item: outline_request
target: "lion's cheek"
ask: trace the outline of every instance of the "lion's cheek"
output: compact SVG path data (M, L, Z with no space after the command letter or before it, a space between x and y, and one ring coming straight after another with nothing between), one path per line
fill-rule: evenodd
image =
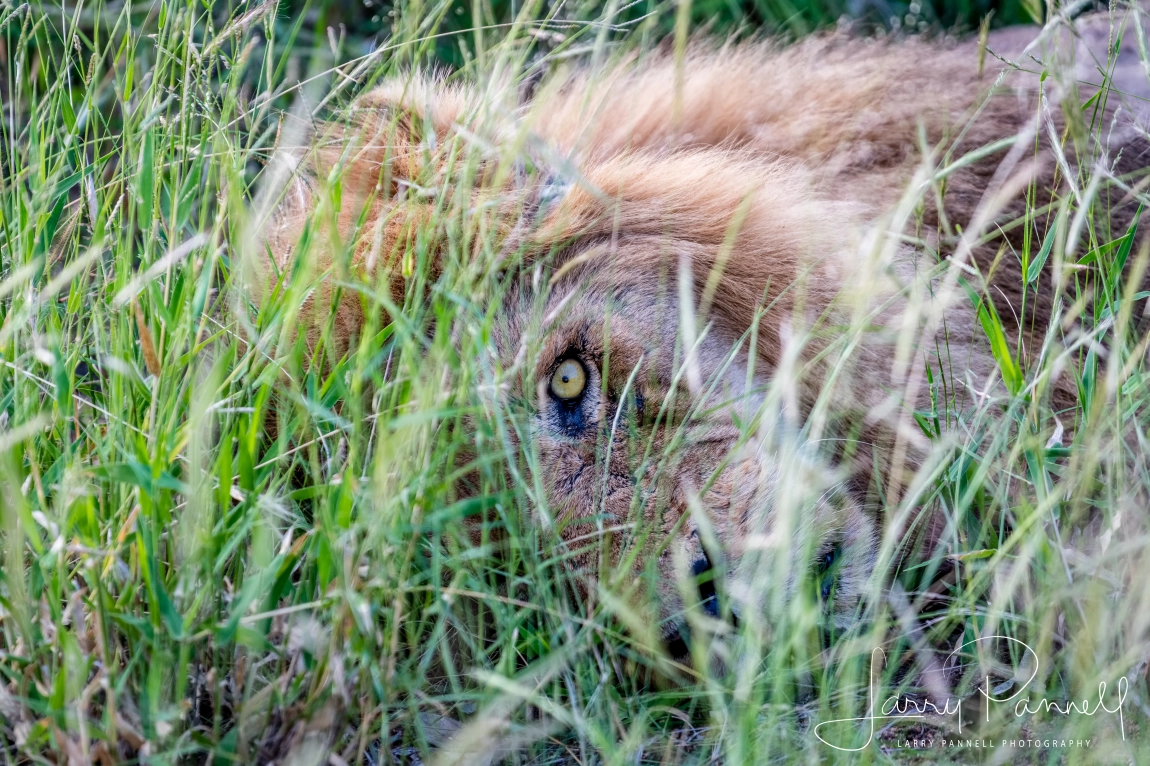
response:
M539 508L539 523L553 526L575 555L569 560L573 568L585 575L593 575L598 571L600 546L606 533L620 538L619 525L626 521L626 512L633 494L633 485L614 476L604 477L604 473L597 463L593 449L587 449L582 445L542 439L540 443L540 479L546 495L546 509Z

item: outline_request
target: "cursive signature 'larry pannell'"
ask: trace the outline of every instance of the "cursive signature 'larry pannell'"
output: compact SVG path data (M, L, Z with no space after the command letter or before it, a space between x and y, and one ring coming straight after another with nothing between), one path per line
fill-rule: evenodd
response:
M877 647L872 651L868 690L868 714L861 717L838 719L821 722L813 726L813 732L820 741L837 750L848 752L862 751L873 742L876 721L902 719L913 720L925 718L928 712L937 716L949 716L959 714L959 731L962 731L961 700L949 698L941 705L928 700L923 701L894 695L887 698L876 713L874 702L876 689L875 671L876 657L885 663L886 655L882 649ZM1096 700L1054 702L1044 698L1033 700L1029 697L1022 697L1013 704L1016 717L1044 712L1093 716L1101 711L1117 715L1122 736L1125 740L1123 705L1128 691L1128 678L1120 677L1117 683L1115 707L1107 707L1107 682L1100 682ZM989 677L985 677L977 690L985 701L986 716L989 721L990 705L1010 703L1024 693L1037 674L1039 665L1037 654L1023 642L1007 636L986 636L964 643L952 652L951 657L968 647L997 640L1003 640L1020 646L1033 669L1025 681L1008 697L999 698L994 696ZM861 723L869 728L865 742L857 747L844 747L828 740L819 730L834 724L850 724Z

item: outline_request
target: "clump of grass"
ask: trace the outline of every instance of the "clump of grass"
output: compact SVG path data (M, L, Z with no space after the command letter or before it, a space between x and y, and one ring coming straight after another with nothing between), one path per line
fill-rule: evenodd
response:
M999 635L1017 667L1036 672L1025 693L1036 700L1094 698L1099 681L1129 683L1121 732L1115 715L1014 717L1012 705L994 706L980 739L1092 740L1091 749L1067 749L1068 760L1147 760L1147 632L1147 499L1145 338L1129 331L1144 298L1118 268L1092 290L1074 364L1082 395L1068 444L1040 438L1036 424L1048 421L1033 386L1057 359L1007 348L997 356L1012 397L960 408L930 371L938 406L915 416L936 450L897 515L917 506L939 507L949 525L939 557L903 564L892 578L876 573L871 620L830 644L804 600L774 604L771 625L701 626L687 661L672 659L622 593L606 589L591 603L574 598L564 547L534 521L542 497L526 419L497 395L505 374L490 346L500 245L456 197L415 240L402 306L382 287L310 270L304 256L264 284L260 224L277 195L275 149L292 146L354 93L387 75L428 62L446 4L405 15L386 44L353 59L336 32L314 36L304 19L277 17L275 4L221 8L165 2L142 9L99 2L68 9L2 5L4 144L0 159L0 541L0 744L8 762L361 762L408 761L749 762L888 757L884 749L923 722L903 721L869 744L866 722L815 729L820 722L861 717L892 694L916 691L939 645L965 645L957 661L971 663L977 637ZM643 42L654 26L563 23L560 36L548 9L528 6L499 37L474 34L462 76L519 75L565 56L601 56ZM1088 193L1042 213L1049 233L1019 257L1041 269L1088 257L1146 263L1144 239L1133 230L1107 233ZM324 280L360 300L370 318L357 346L346 353L327 335L311 346L297 330L309 291ZM444 237L455 257L434 277L421 237ZM339 199L337 175L322 180L315 236ZM971 751L916 751L912 757L966 758ZM1023 751L1036 759L1059 756L1058 744ZM984 312L990 337L1002 335L1001 318ZM901 540L884 541L893 562Z

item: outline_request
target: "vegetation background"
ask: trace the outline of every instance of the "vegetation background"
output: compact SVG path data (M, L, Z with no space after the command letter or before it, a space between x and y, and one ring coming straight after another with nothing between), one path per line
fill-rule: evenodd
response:
M459 290L461 275L448 273L424 300L388 307L404 321L376 328L350 356L321 363L289 331L309 281L300 278L257 306L247 276L275 147L285 132L332 115L359 90L410 66L442 66L476 77L498 62L572 58L692 33L793 38L847 22L873 34L972 34L987 17L994 25L1048 20L1044 3L834 1L558 2L135 2L20 3L0 2L0 582L0 750L6 763L230 763L534 762L621 763L968 760L970 750L893 749L906 737L950 731L945 723L843 728L835 736L858 752L830 750L812 734L813 722L866 715L871 646L884 645L891 661L876 670L881 695L907 690L921 640L997 633L1025 638L1043 658L1030 691L1054 699L1097 697L1098 682L1129 681L1124 715L1013 717L1004 705L979 733L993 741L1039 737L1039 746L980 753L988 760L1146 763L1147 661L1147 540L1120 532L1147 488L1142 431L1149 389L1140 360L1145 349L1113 327L1132 310L1120 279L1100 286L1092 330L1122 364L1106 378L1093 351L1085 360L1073 444L1035 444L1023 390L1004 412L924 413L924 429L954 419L964 436L944 441L923 501L942 505L953 524L959 580L924 602L925 571L905 570L897 578L928 632L889 637L901 614L885 608L866 631L830 647L800 608L764 635L743 628L696 644L685 663L669 657L639 616L607 596L593 609L571 601L560 550L521 521L532 503L529 482L507 484L502 467L526 459L505 447L510 420L482 392L494 382L483 341L486 283ZM1135 233L1088 230L1086 253L1138 258ZM475 451L483 491L466 500L455 496L452 465ZM459 522L487 511L510 543L472 545ZM1094 554L1072 556L1062 540L1099 531L1111 536ZM1067 231L1052 224L1041 259L1065 257ZM1064 221L1091 204L1090 195L1064 202ZM443 327L478 328L457 347ZM1061 748L1060 738L1093 740L1091 748Z

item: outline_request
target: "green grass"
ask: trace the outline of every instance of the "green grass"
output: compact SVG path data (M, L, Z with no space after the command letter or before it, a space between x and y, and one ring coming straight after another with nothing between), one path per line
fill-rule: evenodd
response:
M894 596L877 599L873 620L829 647L809 610L780 604L768 629L755 621L697 640L686 662L675 663L618 592L604 591L591 607L573 597L562 546L536 525L538 460L511 437L529 426L495 395L503 375L488 341L500 287L492 266L499 244L487 241L488 263L456 258L434 283L418 243L404 306L389 306L378 285L343 287L396 319L374 322L348 356L312 354L293 329L302 302L318 276L299 261L289 286L260 301L258 220L275 145L381 78L415 65L454 60L465 77L547 56L598 55L654 43L675 25L673 7L616 28L574 23L600 14L592 5L565 10L562 39L527 36L556 6L520 8L519 27L456 32L442 25L453 4L416 6L393 17L393 35L369 53L362 38L316 30L323 12L275 13L276 5L208 7L196 2L74 6L0 5L0 141L0 751L9 763L414 762L455 734L475 752L516 762L645 763L924 759L972 760L975 751L889 752L874 744L853 755L831 750L813 735L815 723L865 715L872 648L885 647L889 663L875 669L879 701L919 677L905 670L928 644L997 633L1025 641L1041 658L1027 692L1034 699L1096 698L1098 683L1129 677L1123 737L1114 715L1015 717L1013 705L996 705L978 737L1091 739L1091 749L1030 748L1033 762L1148 762L1150 624L1146 438L1149 389L1143 340L1126 331L1139 301L1117 275L1098 285L1083 347L1080 409L1063 415L1074 440L1050 445L1031 427L1048 415L1027 396L1040 370L1021 367L992 311L981 317L1014 398L953 412L946 396L917 419L937 446L908 503L941 510L957 578L935 602L921 596L941 562L910 563L894 576ZM1146 263L1145 237L1081 226L1078 252ZM1051 235L1022 255L1039 269L1065 260L1067 236L1086 197L1064 200ZM466 210L447 205L435 225L471 236ZM864 726L834 732L845 744L864 745ZM883 737L887 748L916 729L906 723ZM810 29L838 16L814 7ZM919 613L921 632L906 629L911 609ZM966 721L980 714L973 695Z

